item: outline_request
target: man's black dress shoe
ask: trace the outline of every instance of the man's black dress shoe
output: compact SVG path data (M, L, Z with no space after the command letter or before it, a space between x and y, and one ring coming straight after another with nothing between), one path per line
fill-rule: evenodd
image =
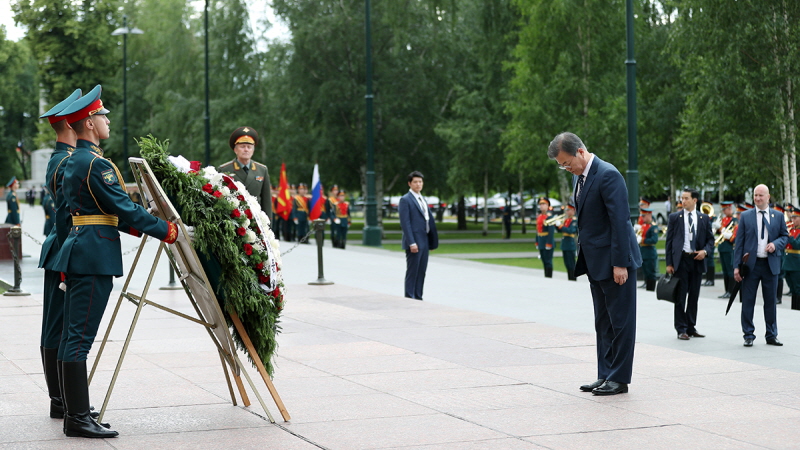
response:
M601 386L607 381L603 379L599 379L594 382L590 384L580 386L580 390L584 392L590 392L597 388Z
M744 346L747 347L752 347L753 345L753 339L745 339L744 342Z
M767 340L767 344L769 345L778 346L783 346L783 343L781 342L776 338L772 339Z
M599 387L591 391L595 395L614 395L628 392L628 385L624 383L620 383L608 380L604 384Z
M699 338L703 338L706 336L698 333L698 332L695 331L687 334L691 337Z
M689 335L686 333L682 333L678 335L678 339L681 340L689 340Z

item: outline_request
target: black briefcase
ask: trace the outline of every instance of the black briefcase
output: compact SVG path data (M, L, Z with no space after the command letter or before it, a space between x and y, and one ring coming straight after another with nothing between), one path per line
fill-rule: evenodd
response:
M674 303L676 302L676 297L678 293L678 286L680 279L669 274L664 274L657 280L656 293L657 299L668 301Z

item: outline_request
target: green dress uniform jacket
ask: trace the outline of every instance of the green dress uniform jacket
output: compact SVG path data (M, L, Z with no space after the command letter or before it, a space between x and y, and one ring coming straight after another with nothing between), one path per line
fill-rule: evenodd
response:
M272 221L273 215L271 189L271 185L267 167L252 160L248 166L244 166L235 159L221 165L217 168L218 172L229 174L237 181L241 182L249 193L257 199L262 209Z
M792 229L789 233L788 242L785 259L783 263L783 270L785 271L800 272L800 229ZM795 292L800 293L800 291L791 290L794 295Z
M561 247L562 251L573 251L573 252L577 250L576 241L577 233L578 231L576 218L572 217L568 225L565 219L564 225L560 226L560 231L562 234Z
M50 232L53 230L55 221L55 203L53 197L49 193L45 193L44 197L42 199L42 206L44 210L45 214L45 222L43 232L44 236L49 236Z
M640 245L640 251L643 262L642 267L644 274L646 280L655 280L657 277L657 266L658 256L656 247L659 237L659 230L657 224L652 224L647 230L643 237L645 237Z
M303 238L309 232L309 207L310 199L298 194L293 197L293 202L291 216L291 220L296 222L298 240Z
M16 194L15 192L9 189L9 190L6 196L6 201L8 210L8 214L5 220L5 223L10 224L19 225L20 221L19 206Z
M177 236L177 229L174 225L151 215L141 206L133 202L120 184L120 174L115 165L102 157L102 149L85 140L78 140L78 145L66 163L64 171L63 191L73 222L68 235L59 253L54 270L70 274L84 274L122 276L123 270L119 230L135 235L141 232L162 240L174 241Z

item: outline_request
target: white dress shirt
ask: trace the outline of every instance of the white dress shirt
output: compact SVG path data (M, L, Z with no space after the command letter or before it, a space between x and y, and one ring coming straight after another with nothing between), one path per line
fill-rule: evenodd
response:
M766 218L767 224L771 223L770 222L770 217L769 208L762 210L756 209L757 231L758 246L757 244L757 258L765 258L769 255L766 250L766 247L769 242L769 229L764 230L764 239L761 238L761 234L763 226L762 216ZM766 211L766 214L761 214L760 211Z

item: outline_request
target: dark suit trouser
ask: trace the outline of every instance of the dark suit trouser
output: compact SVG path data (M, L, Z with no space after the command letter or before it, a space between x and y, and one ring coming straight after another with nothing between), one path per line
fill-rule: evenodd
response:
M678 286L677 300L674 306L674 327L678 334L686 333L690 334L696 332L696 328L698 301L702 277L702 273L700 268L700 264L705 264L704 260L699 263L690 255L684 254L678 267L674 274L681 280Z
M41 341L40 345L44 348L57 349L60 344L63 325L64 311L64 291L58 288L61 281L60 272L45 270L44 281L43 315L42 320Z
M625 284L619 285L611 279L605 280L596 280L589 276L590 285L593 298L595 321L598 370L598 379L604 379L627 384L631 382L636 330L636 271L628 269L628 278Z
M61 345L59 349L60 359L66 362L76 362L86 360L95 338L113 286L112 275L89 275L69 274L67 294L65 296L64 325Z
M757 289L760 281L764 306L764 314L766 329L766 340L777 338L776 305L776 296L778 275L772 275L767 259L758 258L751 272L742 280L742 309L741 320L744 339L755 339L755 328L753 320Z
M419 251L413 254L410 250L406 250L406 255L407 269L405 279L405 297L422 300L423 288L428 261L429 251L427 245L422 245L418 244Z

